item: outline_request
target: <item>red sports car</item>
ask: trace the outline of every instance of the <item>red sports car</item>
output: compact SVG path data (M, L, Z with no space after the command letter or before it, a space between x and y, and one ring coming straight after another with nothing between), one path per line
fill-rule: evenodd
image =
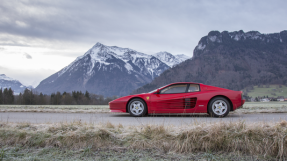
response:
M161 113L207 113L214 117L224 117L228 115L229 111L233 111L241 107L246 102L242 98L242 91L235 91L217 87L206 85L200 83L184 82L179 83L173 83L157 89L148 93L139 94L122 97L110 102L109 105L111 112L122 112L129 113L133 116L144 116L148 114Z

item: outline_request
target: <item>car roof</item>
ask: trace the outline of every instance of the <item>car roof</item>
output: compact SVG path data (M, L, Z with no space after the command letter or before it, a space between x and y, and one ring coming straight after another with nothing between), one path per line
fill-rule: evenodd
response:
M201 84L203 83L190 82L176 82L174 83L169 84L167 85L178 84Z
M230 90L228 89L222 88L214 86L208 85L206 85L202 83L188 82L174 82L176 83L172 83L165 86L163 88L171 85L178 84L199 84L200 86L206 88L204 89L202 87L202 91L203 90L207 90L208 87L208 90Z

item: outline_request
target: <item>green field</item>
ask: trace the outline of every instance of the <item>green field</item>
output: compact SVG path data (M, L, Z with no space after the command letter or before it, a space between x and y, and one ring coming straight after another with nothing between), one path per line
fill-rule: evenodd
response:
M248 96L249 96L254 98L259 96L262 97L266 96L271 97L275 97L282 96L287 97L287 87L283 85L281 85L281 87L278 85L269 85L269 87L265 85L261 86L263 87L254 86L253 88L255 89L251 90L247 90L247 88L243 90L245 94L246 90L248 94Z

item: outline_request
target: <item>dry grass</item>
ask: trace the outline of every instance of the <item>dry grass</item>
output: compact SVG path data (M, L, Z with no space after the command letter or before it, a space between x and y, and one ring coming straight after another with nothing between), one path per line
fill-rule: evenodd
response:
M29 148L41 148L50 147L73 150L88 149L127 149L140 150L155 149L164 153L178 153L182 154L204 152L209 152L224 153L229 152L247 155L257 155L265 157L272 157L283 160L287 158L287 121L283 121L273 124L247 124L243 122L229 123L222 122L213 124L195 124L182 127L170 127L150 125L146 125L134 127L124 127L120 124L116 125L109 123L98 125L79 122L54 124L36 124L22 123L18 124L8 123L0 123L0 144L8 146L21 146Z
M55 113L108 113L110 110L108 105L0 105L0 112L42 112L46 113L50 112Z

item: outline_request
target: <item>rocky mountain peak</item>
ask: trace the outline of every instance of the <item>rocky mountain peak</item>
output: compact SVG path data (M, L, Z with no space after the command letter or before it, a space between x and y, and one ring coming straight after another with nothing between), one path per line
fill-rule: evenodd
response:
M98 42L91 48L98 48L104 46L102 43Z
M261 34L261 33L257 31L253 31L245 32L243 30L239 30L239 31L230 32L226 31L221 32L217 31L210 31L207 36L202 37L198 44L194 50L194 55L195 57L205 53L204 51L207 50L207 51L211 50L217 46L221 45L225 45L235 47L239 47L244 44L248 47L252 47L251 48L255 46L261 48L265 46L263 45L269 44L273 44L278 45L278 43L286 43L287 41L287 32L286 30L282 31L279 33L265 34Z

